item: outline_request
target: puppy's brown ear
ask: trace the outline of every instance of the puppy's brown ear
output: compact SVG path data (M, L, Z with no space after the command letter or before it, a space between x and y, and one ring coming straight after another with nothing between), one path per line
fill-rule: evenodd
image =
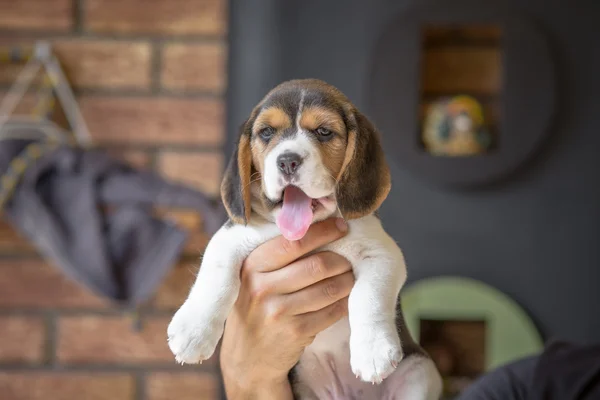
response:
M221 197L230 219L235 223L240 224L245 224L249 221L251 210L251 197L250 178L252 171L252 160L250 144L250 140L251 132L248 120L242 127L236 148L227 166L221 186Z
M366 117L356 110L348 112L348 138L344 161L338 179L338 184L336 190L336 198L338 206L344 218L349 219L355 219L375 212L381 205L387 196L391 188L391 180L389 170L380 141L379 134L373 125Z

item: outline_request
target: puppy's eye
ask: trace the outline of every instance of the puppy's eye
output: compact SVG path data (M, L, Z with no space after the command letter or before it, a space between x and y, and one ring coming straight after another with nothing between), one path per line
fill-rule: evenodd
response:
M259 135L263 140L267 140L271 138L274 134L275 133L275 129L271 127L266 127L259 131Z
M316 134L322 137L327 137L332 135L332 131L329 130L329 129L322 127L320 127L315 130Z

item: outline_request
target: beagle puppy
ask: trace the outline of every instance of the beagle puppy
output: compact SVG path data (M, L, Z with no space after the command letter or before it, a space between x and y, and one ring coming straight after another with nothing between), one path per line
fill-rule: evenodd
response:
M206 249L198 276L185 302L174 316L168 328L169 345L179 363L197 363L211 357L224 330L224 324L238 295L242 261L259 245L281 234L290 241L302 239L312 223L334 216L346 218L349 228L347 236L321 249L335 252L345 257L352 265L356 281L348 300L349 315L315 337L289 376L297 399L370 399L434 400L440 398L441 379L432 361L413 340L405 327L398 296L407 276L403 254L395 242L384 230L376 212L389 193L391 180L378 134L369 120L355 108L340 91L324 82L316 80L293 80L281 84L268 93L254 109L242 128L236 150L227 168L221 188L221 195L230 219L211 239Z

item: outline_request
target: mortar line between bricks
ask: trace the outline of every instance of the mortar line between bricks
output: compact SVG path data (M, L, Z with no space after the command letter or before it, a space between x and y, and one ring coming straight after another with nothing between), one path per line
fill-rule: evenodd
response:
M151 42L151 49L150 72L150 92L153 94L159 94L161 90L161 75L163 66L162 59L163 52L162 43L153 39Z
M172 152L170 151L181 153L195 153L210 154L219 153L223 151L222 147L218 145L188 145L184 144L180 145L176 144L165 144L163 145L159 144L155 145L147 144L120 144L117 142L111 142L107 141L102 143L102 147L111 150L132 150L147 151L149 152L153 151L166 152L164 151Z
M79 34L83 32L83 24L84 8L83 10L84 4L84 0L72 0L73 4L73 33Z
M85 95L90 96L94 95L101 96L112 96L117 95L121 96L142 97L158 97L180 99L203 99L208 100L223 101L224 97L222 93L210 91L194 90L183 91L171 90L163 88L160 85L153 90L129 90L107 89L87 89L83 88L75 91L77 95ZM161 71L156 71L159 76ZM160 75L157 79L160 81Z
M223 155L224 150L222 144L208 144L204 145L190 144L175 144L169 143L165 144L131 143L122 143L111 141L103 141L97 143L99 148L109 151L139 151L152 153L169 152L174 152L188 154L195 154L210 155L219 154ZM5 258L9 259L20 258L24 256L35 257L37 253L31 250L12 251L8 249L0 252L0 260Z
M223 93L205 90L195 90L181 91L159 88L155 90L150 89L126 88L128 87L118 88L109 88L75 87L73 93L77 96L102 96L127 97L136 98L134 97L153 99L159 97L169 99L212 100L220 102L224 101ZM5 91L9 90L11 86L9 83L4 84L0 84L0 90Z
M145 400L147 396L146 395L146 380L147 380L145 372L138 372L135 376L135 392L134 399L137 400Z
M40 261L41 259L38 253L35 252L35 250L27 251L28 250L20 251L15 251L15 252L3 250L0 254L0 268L9 267L14 267L12 266L2 265L2 261ZM21 240L27 241L26 237Z
M174 360L172 365L166 363L128 364L121 363L117 364L57 364L53 366L23 364L13 363L6 363L0 364L0 372L36 372L63 373L67 374L76 373L117 373L140 374L150 372L185 373L212 374L219 373L217 366L212 363L207 363L199 365L179 365Z
M123 306L107 304L107 308L60 308L56 307L52 310L56 312L55 319L59 320L64 317L89 317L108 318L112 317L131 318L130 308ZM10 316L14 315L25 316L34 316L46 318L50 310L38 307L18 307L0 308L0 316ZM141 308L139 313L141 318L171 318L177 307L170 308L165 307L158 309Z
M46 312L46 325L47 333L46 331L45 350L45 363L50 366L52 366L56 364L57 341L58 339L57 315L55 311L51 310Z
M159 171L159 154L164 151L164 147L159 147L161 148L155 148L151 150L146 150L148 151L149 163L149 167L154 171ZM208 155L212 152L207 152Z
M154 40L158 42L165 43L174 42L188 44L222 44L227 46L227 34L177 34L167 35L159 33L142 33L136 34L132 33L96 32L87 31L83 26L81 31L74 34L73 31L64 31L21 29L0 29L0 35L14 35L18 41L25 40L35 40L43 37L50 41L57 39L78 40L76 39L97 40L99 41L106 40L122 42L133 41L145 41Z
M33 251L29 252L25 251L21 252L13 252L11 253L3 251L0 255L0 270L3 268L17 268L19 266L2 264L2 261L10 261L12 262L16 261L20 261L45 262L45 260L37 253ZM22 240L27 241L27 238L22 238Z
M34 251L27 251L11 253L3 251L0 254L0 271L4 268L20 268L12 264L17 261L26 262L36 262L45 263L49 262ZM178 258L178 262L196 262L202 254L198 253L199 254L183 254ZM213 201L220 201L219 194L214 196L209 196L209 199ZM2 262L11 262L8 265ZM178 208L169 208L173 210ZM23 240L28 240L24 238Z

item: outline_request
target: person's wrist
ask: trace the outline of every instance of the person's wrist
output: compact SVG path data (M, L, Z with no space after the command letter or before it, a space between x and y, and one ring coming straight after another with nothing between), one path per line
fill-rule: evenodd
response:
M263 400L292 400L293 396L287 375L267 378L260 376L257 371L250 374L233 375L222 370L223 379L228 400L248 400L252 399Z

